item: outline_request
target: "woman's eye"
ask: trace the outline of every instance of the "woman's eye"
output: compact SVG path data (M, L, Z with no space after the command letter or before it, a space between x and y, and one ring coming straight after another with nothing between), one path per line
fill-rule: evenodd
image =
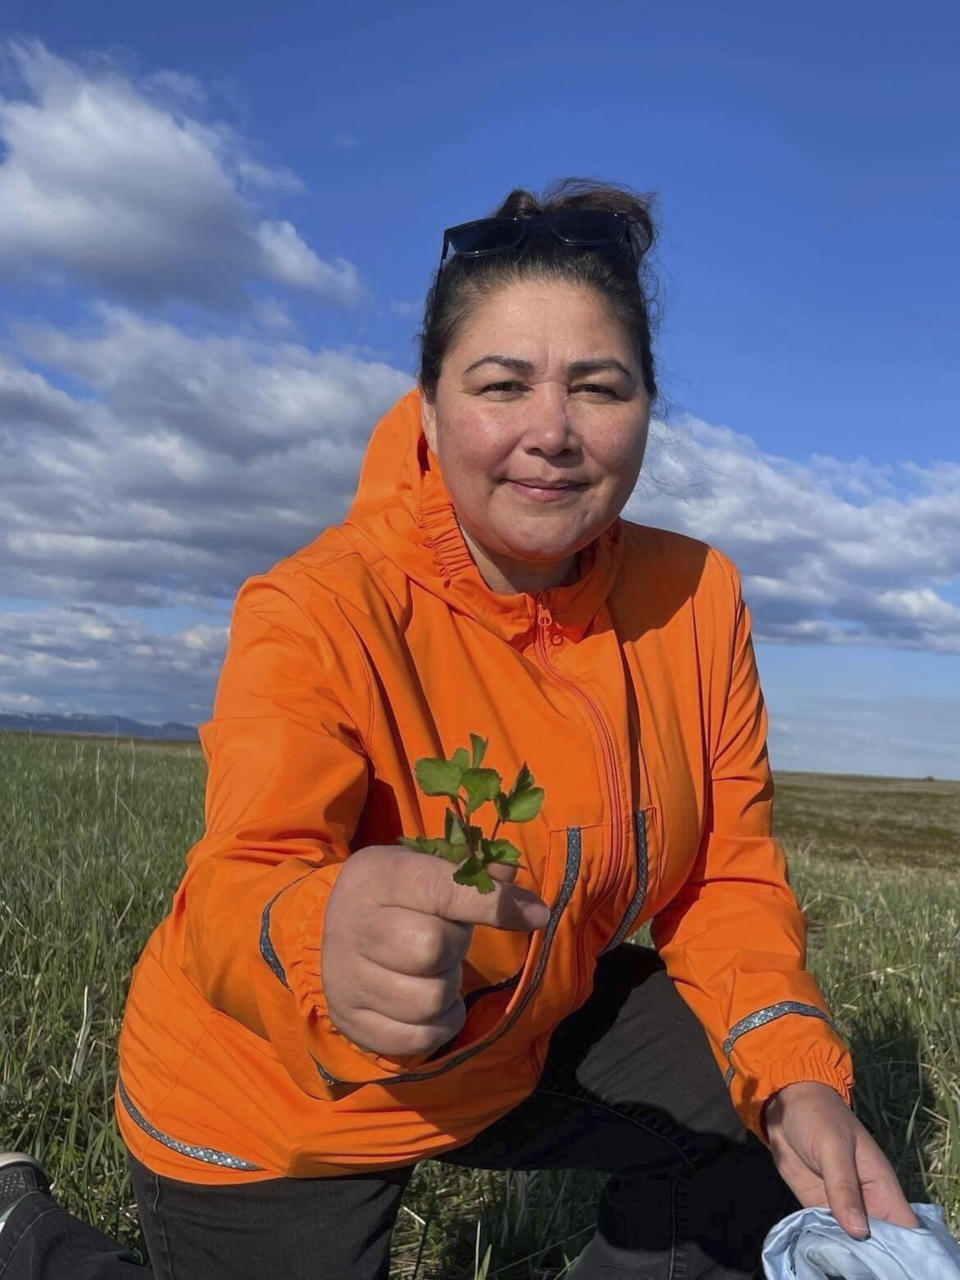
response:
M571 388L572 391L585 391L609 399L619 398L616 391L611 387L601 384L579 384ZM525 390L525 384L514 380L507 380L486 385L483 389L485 393L491 391L508 393Z
M583 390L613 398L616 398L616 393L613 388L600 384L582 384L574 390Z

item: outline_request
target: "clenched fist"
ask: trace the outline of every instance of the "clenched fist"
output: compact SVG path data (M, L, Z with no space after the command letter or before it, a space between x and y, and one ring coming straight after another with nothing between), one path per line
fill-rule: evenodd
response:
M355 851L343 865L327 905L322 946L322 981L330 1017L338 1029L361 1048L392 1058L432 1052L454 1037L464 1025L466 1014L461 996L462 962L470 944L475 923L525 932L546 925L550 910L537 895L513 885L517 868L492 862L486 869L499 884L486 895L454 881L455 866L442 858L400 846L371 846Z

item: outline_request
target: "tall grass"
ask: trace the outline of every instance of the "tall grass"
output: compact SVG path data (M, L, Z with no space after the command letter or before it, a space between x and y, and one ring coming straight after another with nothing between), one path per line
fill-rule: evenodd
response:
M128 1243L140 1245L136 1214L111 1105L118 1030L131 968L152 929L166 912L188 849L202 833L203 759L196 748L0 734L0 792L5 818L0 843L0 1147L34 1151L55 1178L58 1197L74 1212ZM783 775L778 780L778 833L789 851L792 882L810 922L809 961L852 1048L857 1073L856 1110L894 1165L910 1200L942 1202L955 1234L960 1222L960 784ZM493 1173L423 1162L416 1168L392 1239L395 1279L498 1277L502 1280L546 1280L561 1276L589 1239L603 1176L592 1172ZM635 939L649 944L647 929Z

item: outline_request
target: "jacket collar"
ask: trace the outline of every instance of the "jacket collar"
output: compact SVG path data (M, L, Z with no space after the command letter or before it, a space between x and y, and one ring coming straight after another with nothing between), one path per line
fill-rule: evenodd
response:
M620 518L580 553L580 577L576 582L539 593L498 594L485 583L463 538L437 459L430 451L421 426L419 388L413 388L378 423L370 439L361 472L357 492L345 523L374 543L378 550L423 588L446 601L451 608L472 617L510 643L522 646L535 626L538 600L551 612L555 623L570 640L580 641L610 591L623 558L624 527Z

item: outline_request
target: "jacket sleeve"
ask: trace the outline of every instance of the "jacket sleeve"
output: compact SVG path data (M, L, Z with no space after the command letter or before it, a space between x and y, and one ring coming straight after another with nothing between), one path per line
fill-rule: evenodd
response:
M652 920L652 939L679 991L702 1024L742 1121L766 1144L761 1115L764 1102L777 1090L799 1080L829 1084L849 1106L854 1081L851 1054L839 1033L815 978L806 969L806 920L791 889L784 850L772 836L773 788L766 747L767 719L751 639L750 614L742 599L739 577L732 563L711 547L709 569L714 585L698 608L697 628L712 632L704 677L704 731L710 771L704 828L695 863L680 891Z
M268 1041L297 1085L312 1096L335 1101L367 1081L386 1078L425 1060L428 1053L388 1060L351 1042L331 1021L322 986L321 949L326 908L366 801L371 766L363 748L373 701L360 645L332 595L309 615L296 599L297 578L275 572L246 580L235 603L228 649L218 684L212 719L201 726L200 737L208 767L204 835L189 852L187 870L173 902L183 971L211 1005Z

